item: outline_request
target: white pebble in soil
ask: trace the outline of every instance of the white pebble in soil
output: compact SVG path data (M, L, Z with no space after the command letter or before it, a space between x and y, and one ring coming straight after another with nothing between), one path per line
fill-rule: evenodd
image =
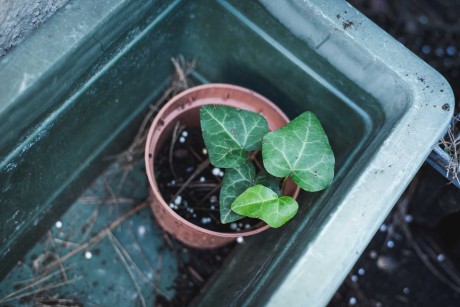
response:
M139 226L138 229L138 233L140 237L143 237L145 235L146 231L146 227L144 226Z
M349 300L348 304L351 305L356 305L357 301L358 300L354 297L351 297Z
M435 52L436 56L441 57L445 56L444 55L444 49L440 47L439 47L435 49Z
M188 130L187 132L186 130L182 132L182 135L185 139L188 135Z
M387 225L383 224L382 224L379 229L381 232L386 232L387 230Z
M407 295L410 293L410 289L406 287L404 289L403 287L403 292L406 296Z
M91 259L92 257L92 253L90 251L86 251L84 255L86 259Z
M393 249L395 245L394 241L390 240L388 240L386 244L387 247L391 249L392 247Z
M202 152L203 155L207 155L207 150L208 149L204 148L203 147Z
M210 198L210 202L212 203L216 203L218 199L216 195L212 195Z
M192 215L193 218L196 218L197 216L196 212L195 214L194 212Z
M210 209L213 210L215 210L217 208L213 205L211 205Z
M63 224L61 221L57 221L55 225L55 227L59 229L62 228Z
M212 174L215 176L219 176L220 172L221 172L220 168L213 168L212 170Z
M436 255L438 256L436 257L438 262L442 262L446 259L445 258L444 254L438 254L440 255Z
M175 180L171 180L171 185L175 185L176 183L176 181Z
M205 182L205 177L201 176L203 177L200 177L199 181L201 182Z
M373 251L370 251L369 255L371 259L377 259L378 255L378 254L375 250L371 250Z
M236 241L238 242L236 243L240 243L240 244L244 242L244 238L242 237L238 237Z
M222 171L220 171L219 176L222 177L224 176L224 172Z
M364 268L360 268L358 271L358 275L363 276L365 273L365 269Z
M446 51L447 55L452 56L454 56L455 55L457 51L455 47L453 46L448 46L446 49Z
M179 139L180 144L181 143L185 143L185 138L181 136Z
M410 223L413 221L413 216L408 214L407 216L406 214L404 218L405 222Z
M357 275L353 275L352 274L351 279L353 282L357 282L358 280L358 276Z
M428 45L423 45L422 48L422 52L427 55L431 52L431 47Z
M252 226L250 224L246 224L245 227L245 229L248 229Z
M211 222L211 218L209 217L203 217L201 220L202 224L209 224Z
M231 223L230 226L231 231L232 230L236 230L237 228L237 224L235 223Z
M175 206L176 205L180 205L182 201L182 196L178 195L174 201Z

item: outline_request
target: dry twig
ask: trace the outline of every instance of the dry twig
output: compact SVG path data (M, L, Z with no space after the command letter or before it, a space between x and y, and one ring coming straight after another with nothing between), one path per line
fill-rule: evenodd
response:
M124 215L113 222L106 228L101 231L90 239L90 240L76 248L62 257L61 257L60 261L54 261L41 270L42 272L46 272L54 268L60 264L64 262L75 255L85 250L90 248L100 242L104 238L109 234L107 230L111 230L119 226L123 222L129 218L134 214L139 211L143 209L147 206L147 202L144 202L134 208Z
M146 307L146 304L144 296L143 297L142 292L131 269L125 258L120 250L110 229L106 228L106 230L109 239L112 244L113 248L122 262L126 269L135 287L142 306Z

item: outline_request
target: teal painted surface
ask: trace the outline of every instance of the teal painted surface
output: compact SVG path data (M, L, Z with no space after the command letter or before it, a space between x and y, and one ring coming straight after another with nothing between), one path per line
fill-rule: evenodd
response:
M124 173L122 168L116 164L111 165L78 199L41 240L23 257L16 260L21 262L3 279L0 288L0 305L8 305L35 306L49 295L38 293L32 296L25 294L56 285L62 285L50 290L55 296L85 305L122 306L141 304L141 299L149 306L154 305L158 294L171 299L175 294L174 285L178 269L178 263L184 255L180 256L167 247L162 231L153 221L153 216L147 206L111 230L114 240L106 236L98 243L92 244L64 262L62 266L56 266L49 270L43 269L54 260L60 259L76 248L86 243L97 234L103 232L106 227L129 212L146 198L148 193L148 183L144 174L142 163L138 163L120 185ZM110 191L115 192L118 198L114 198Z
M1 228L0 275L4 274L58 218L107 164L102 158L128 145L148 104L161 93L171 72L170 57L180 54L197 60L198 67L194 77L200 82L228 82L248 87L268 97L292 117L304 111L314 111L323 123L336 156L336 178L330 189L320 193L299 195L300 210L296 217L282 229L269 231L245 241L195 302L200 305L212 306L228 304L321 306L325 304L342 280L446 128L451 114L440 107L447 102L453 111L453 97L447 83L432 69L343 1L288 0L284 1L182 1L161 3L129 1L99 2L97 10L91 0L72 1L73 9L54 17L25 43L0 61L0 131L4 137L0 141L0 186L2 191L0 220L6 221ZM66 39L46 41L49 34L59 37L56 33L67 33ZM82 31L72 36L72 30L81 22ZM24 77L28 71L35 72L30 80ZM350 28L343 25L348 20L354 23ZM92 12L85 20L83 12ZM30 55L33 49L40 57ZM425 90L427 83L433 92Z
M1 78L12 87L3 89L1 102L5 109L0 113L0 118L7 118L0 129L2 135L0 171L0 184L2 196L0 200L0 245L0 277L4 274L29 247L51 226L52 222L65 212L72 202L107 164L105 156L118 152L129 144L147 107L163 90L171 75L170 50L177 43L161 33L171 25L161 21L174 6L150 7L152 16L145 16L144 7L125 3L117 9L124 11L135 10L141 20L130 21L139 28L131 29L127 21L118 19L126 17L123 13L116 15L107 7L109 20L102 20L84 33L72 49L63 51L62 57L48 69L37 74L37 80L24 91L16 90L14 83L19 73L9 75L9 68L28 74L33 69L34 60L27 57L31 47L46 48L39 42L32 41L29 46L25 43L2 60ZM76 1L81 7L72 2L74 11L93 10L93 4L83 1ZM107 33L109 40L104 48L94 42L94 37ZM152 40L142 48L132 48L133 39L141 39ZM152 41L169 48L159 52L151 50ZM57 25L51 24L51 32L55 34ZM60 21L67 25L75 19ZM90 45L98 51L85 50ZM133 78L133 68L137 68L135 74L137 78ZM62 40L63 50L68 41ZM152 27L159 32L151 33ZM29 59L23 63L21 57ZM114 26L117 20L121 26ZM147 32L152 34L146 39Z

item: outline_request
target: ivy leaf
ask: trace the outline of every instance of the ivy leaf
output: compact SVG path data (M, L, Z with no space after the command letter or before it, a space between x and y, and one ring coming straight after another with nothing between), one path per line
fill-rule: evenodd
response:
M231 107L219 105L206 105L200 108L200 120L203 137L209 156L211 164L216 167L227 168L234 168L244 163L248 157L248 151L253 151L261 148L262 139L269 131L267 122L264 117L257 113L245 110L241 110Z
M313 192L321 190L327 187L332 181L334 174L334 167L335 161L334 156L326 135L317 117L312 112L304 112L284 127L268 134L264 138L262 149L263 161L265 167L268 172L274 176L279 177L285 177L289 176L303 189L307 191Z
M231 210L231 205L238 196L250 187L254 185L255 168L251 161L247 161L235 169L227 169L223 178L219 199L220 199L220 219L223 224L233 222L244 217Z
M280 181L280 179L271 175L267 172L265 170L261 170L257 175L255 179L255 184L259 184L269 188L273 191L279 196L281 196Z
M258 218L264 221L273 228L277 228L281 226L291 219L298 212L298 204L291 196L285 196L279 197L275 192L268 188L261 185L255 185L244 192L239 196L236 199L231 206L232 210L241 215L242 215L254 218Z

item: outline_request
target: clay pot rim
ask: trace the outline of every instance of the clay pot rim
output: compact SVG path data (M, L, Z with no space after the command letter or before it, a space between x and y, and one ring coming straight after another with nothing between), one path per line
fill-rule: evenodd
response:
M146 171L151 189L151 193L155 194L163 207L172 215L181 222L196 230L212 235L227 238L236 238L244 236L248 236L256 234L271 228L269 225L261 221L264 225L258 228L246 231L232 233L209 230L192 223L181 216L169 207L158 188L154 174L153 167L149 167L149 164L155 159L155 153L150 152L153 136L160 121L163 121L162 126L166 126L168 124L164 120L164 114L169 108L172 105L185 96L195 92L207 89L214 89L218 88L230 91L246 92L248 94L255 96L259 99L262 100L280 115L288 123L289 119L279 107L263 96L253 91L246 88L234 85L221 83L211 83L197 86L188 89L175 96L160 109L150 127L146 142L144 157L145 157ZM297 198L299 191L298 187L292 197ZM196 106L197 108L201 106Z

